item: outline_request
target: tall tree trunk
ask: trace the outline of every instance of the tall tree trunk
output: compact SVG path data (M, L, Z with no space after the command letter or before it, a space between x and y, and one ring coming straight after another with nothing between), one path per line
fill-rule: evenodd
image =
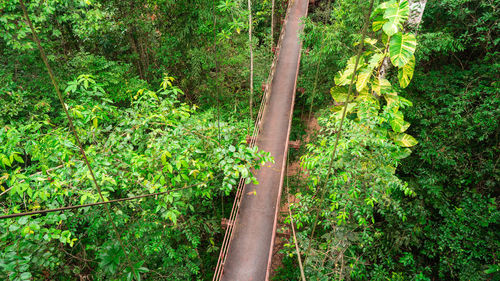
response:
M272 0L271 23L271 53L274 45L274 16L275 4L275 0Z
M252 37L252 17L251 0L248 0L249 21L249 41L250 61L250 96L249 100L250 112L250 120L253 120L253 58Z
M132 29L128 29L127 33L132 51L132 54L135 54L137 57L137 59L135 60L137 68L139 72L139 76L143 79L145 78L144 75L142 67L142 65L140 57L141 57L140 53L138 49L136 39L134 38L133 31Z
M140 51L140 58L141 66L143 70L144 79L147 80L148 61L147 56L147 49L146 42L142 36L138 38L138 43Z

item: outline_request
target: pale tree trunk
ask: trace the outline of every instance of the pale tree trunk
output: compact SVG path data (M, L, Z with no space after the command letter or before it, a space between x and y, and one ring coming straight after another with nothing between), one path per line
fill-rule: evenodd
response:
M409 18L407 22L407 31L413 32L417 34L420 23L421 23L427 0L408 0L409 4L410 14ZM389 58L385 58L380 68L379 73L379 78L385 78L386 75L391 66Z
M420 24L421 23L423 14L426 6L427 0L409 0L410 15L408 21L408 29L416 33L418 33L418 29Z
M250 61L250 96L249 100L250 112L250 120L253 120L253 108L252 110L253 104L253 58L252 37L252 17L251 0L248 0L249 21L249 41Z

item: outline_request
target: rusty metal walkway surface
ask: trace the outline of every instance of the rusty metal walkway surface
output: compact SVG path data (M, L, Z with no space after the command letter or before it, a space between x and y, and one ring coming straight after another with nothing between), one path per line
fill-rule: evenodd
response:
M308 4L309 0L293 0L285 27L283 40L276 67L276 71L273 78L268 102L265 107L261 124L261 132L257 139L257 146L262 150L270 152L276 163L264 167L257 171L256 176L259 181L258 185L249 184L244 186L240 208L235 223L233 236L230 242L226 260L223 269L222 280L230 281L237 280L251 281L268 280L270 272L270 266L276 230L277 213L279 206L284 176L284 171L293 110L298 70L300 62L301 45L299 34L303 28L300 19L307 15Z

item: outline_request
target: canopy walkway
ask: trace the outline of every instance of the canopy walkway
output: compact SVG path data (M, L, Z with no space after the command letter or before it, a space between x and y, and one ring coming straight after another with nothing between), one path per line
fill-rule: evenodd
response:
M261 119L257 119L257 132L255 141L258 148L271 153L275 160L275 164L267 164L255 173L259 183L258 185L250 184L244 186L237 196L241 196L240 201L235 199L235 204L239 204L239 211L236 215L234 222L230 221L232 230L227 238L227 245L223 245L214 280L265 280L269 279L272 254L277 222L277 218L282 190L293 110L297 79L300 62L301 44L299 34L303 28L300 19L307 15L309 0L295 0L290 2L280 39L278 46L279 52L271 70L271 83L269 92L263 102Z

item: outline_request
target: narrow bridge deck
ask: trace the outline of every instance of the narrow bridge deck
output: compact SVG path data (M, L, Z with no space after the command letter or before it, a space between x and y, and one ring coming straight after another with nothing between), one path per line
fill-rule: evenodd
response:
M222 280L265 280L269 278L270 262L274 242L277 214L283 181L291 122L300 57L301 45L299 38L299 34L302 29L300 18L306 16L309 0L293 0L288 20L285 27L285 31L273 81L268 103L265 109L262 121L262 129L257 140L258 149L270 152L276 163L264 167L255 173L260 185L249 184L244 187L240 209L224 266Z

